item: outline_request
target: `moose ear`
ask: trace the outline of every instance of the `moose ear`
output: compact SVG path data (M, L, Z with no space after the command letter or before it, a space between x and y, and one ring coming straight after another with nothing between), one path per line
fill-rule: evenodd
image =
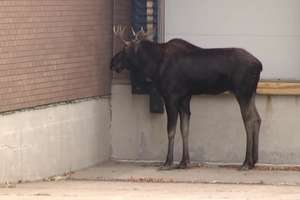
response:
M148 40L153 41L154 39L154 34L155 36L154 32L150 32L152 33L147 33L146 38Z
M152 42L154 35L155 31L154 30L145 32L143 27L141 27L141 29L136 33L135 34L135 39L136 41L145 40L151 40Z
M127 45L127 47L130 46L131 42L127 41L123 41L126 47Z

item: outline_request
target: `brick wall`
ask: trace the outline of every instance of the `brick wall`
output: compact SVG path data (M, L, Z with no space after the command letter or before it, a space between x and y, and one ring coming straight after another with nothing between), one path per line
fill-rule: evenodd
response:
M69 100L100 95L106 95L110 93L110 81L111 77L109 69L109 64L112 53L112 20L113 2L109 0L0 0L0 112Z
M132 1L130 0L114 0L114 17L113 21L114 25L130 26L131 22L131 8ZM113 79L119 81L124 82L128 81L128 72L126 71L121 72L123 73L117 74L119 73L114 73L113 75ZM113 50L114 54L118 52L123 46L123 43L116 37L114 37L113 44Z

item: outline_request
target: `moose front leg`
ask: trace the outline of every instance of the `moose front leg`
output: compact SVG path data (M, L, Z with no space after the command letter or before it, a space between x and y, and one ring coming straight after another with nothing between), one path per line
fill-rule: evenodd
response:
M190 115L191 115L190 110L190 104L191 96L189 96L185 98L184 99L180 104L179 114L180 116L180 127L183 144L183 148L182 157L181 161L177 168L184 169L188 167L190 163L189 148L188 141L189 133Z
M175 101L165 101L167 114L167 124L168 142L168 151L166 160L164 164L160 169L165 170L172 169L173 161L173 155L174 143L174 139L176 132L176 128L178 116L178 109L177 105Z

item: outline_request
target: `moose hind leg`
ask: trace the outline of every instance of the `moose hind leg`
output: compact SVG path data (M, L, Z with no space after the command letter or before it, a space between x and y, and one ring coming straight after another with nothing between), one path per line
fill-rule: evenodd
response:
M259 157L258 155L259 141L259 134L261 123L261 119L259 114L255 105L255 100L253 96L250 102L250 108L252 111L254 116L253 125L253 132L254 130L253 137L253 160L254 166L257 162Z
M190 163L189 149L188 140L189 133L190 115L190 101L191 97L188 97L182 101L180 107L179 111L180 117L180 127L183 144L183 148L182 157L180 164L179 163L178 168L182 169L187 168Z
M239 101L241 109L241 113L243 118L244 124L246 131L247 144L246 145L246 155L245 160L241 168L241 169L245 170L253 168L258 159L258 145L259 131L261 120L255 106L255 96L253 95L249 101Z

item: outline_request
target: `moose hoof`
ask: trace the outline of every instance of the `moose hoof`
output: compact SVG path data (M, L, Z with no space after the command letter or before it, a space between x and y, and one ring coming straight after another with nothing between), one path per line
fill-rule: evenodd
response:
M159 170L171 170L175 168L171 162L165 162L164 165L159 167Z
M163 171L175 169L176 168L172 165L165 165L161 166L157 169Z
M250 170L254 168L254 164L244 163L240 168L241 171L245 171Z
M177 166L176 168L179 169L186 169L190 167L190 164L187 162L182 162L178 165Z

